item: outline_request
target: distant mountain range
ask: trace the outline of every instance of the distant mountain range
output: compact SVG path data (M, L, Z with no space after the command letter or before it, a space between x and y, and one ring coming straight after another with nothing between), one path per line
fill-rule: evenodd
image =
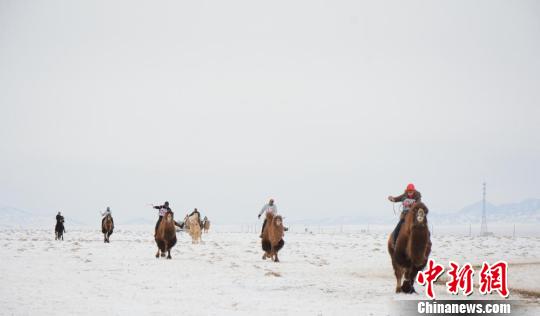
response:
M487 219L488 223L540 223L540 199L529 199L516 203L510 203L495 205L486 201ZM291 225L332 226L341 225L355 225L378 224L382 225L395 224L398 215L392 217L392 212L376 216L370 215L340 216L321 218L299 219L287 219L287 223ZM55 223L54 216L45 216L36 214L16 208L4 206L0 208L0 227L53 227ZM436 225L467 224L480 224L482 215L482 202L480 201L467 206L456 212L439 212L436 210L430 210L429 218L430 222ZM141 218L132 218L117 222L121 225L152 225L155 223L153 219ZM84 226L85 224L75 219L66 216L66 221L71 226Z
M487 223L529 223L540 222L540 199L528 199L517 203L510 203L495 205L486 201ZM289 220L288 222L292 224L315 225L354 225L377 224L395 224L398 216L391 216L383 215L376 217L368 215L359 215L357 216L347 216L331 217L315 219L303 219ZM465 207L458 211L441 213L436 210L430 210L429 219L431 223L436 224L443 225L471 223L471 224L480 223L482 215L482 201L479 201Z
M119 221L118 224L121 225L155 225L156 221L145 218L134 218L124 221Z
M52 216L48 216L38 215L27 211L12 207L6 206L0 208L0 227L2 226L15 227L19 226L24 227L54 227L55 223L55 214ZM65 218L67 222L71 225L80 226L84 224L67 216Z
M499 223L503 222L508 223L527 223L540 222L540 199L528 199L517 203L509 203L497 205L487 202L486 203L486 215L488 223ZM461 223L480 223L482 216L482 202L480 201L463 208L459 212L447 213L432 213L430 217L431 221L442 224Z

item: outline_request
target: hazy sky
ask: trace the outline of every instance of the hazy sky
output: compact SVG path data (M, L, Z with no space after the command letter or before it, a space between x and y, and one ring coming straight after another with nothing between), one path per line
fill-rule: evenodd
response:
M216 222L252 221L268 197L274 197L280 211L290 218L304 218L363 214L375 216L392 216L392 207L385 196L400 193L408 182L414 182L433 211L454 210L481 198L481 183L487 180L489 200L497 204L540 196L540 1L532 1L138 1L0 1L0 204L53 214L58 210L86 222L99 221L98 211L110 205L117 221L138 217L153 219L158 215L145 205L169 200L173 209L182 214L196 206Z

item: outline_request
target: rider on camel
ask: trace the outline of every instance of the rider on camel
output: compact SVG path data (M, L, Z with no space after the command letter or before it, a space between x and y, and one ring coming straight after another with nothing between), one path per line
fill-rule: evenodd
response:
M62 216L60 210L56 216L56 221L58 222L62 221L60 222L64 222L64 217Z
M169 211L171 211L171 209L169 206L169 202L167 201L165 201L163 205L159 206L153 206L154 209L158 209L159 211L159 217L157 222L156 223L155 230L156 232L158 228L160 223L161 223L163 216Z
M405 220L405 216L412 206L417 202L421 202L421 196L420 192L416 190L416 189L413 183L408 184L404 193L400 195L395 197L391 196L388 196L388 200L392 202L402 202L403 209L400 215L400 219L397 225L392 234L393 238L393 242L395 243L399 234L400 229Z
M202 230L203 227L201 217L201 215L197 208L195 208L193 212L192 212L187 216L189 217L194 216L192 215L197 214L198 216L199 225Z
M268 203L263 206L259 214L258 215L259 220L261 216L264 213L270 213L274 215L274 216L277 215L277 208L275 204L273 199L270 199ZM265 218L262 226L260 238L262 238L262 234L267 223L266 216Z
M111 212L110 207L107 207L105 211L99 213L101 214L103 218L102 219L102 226L103 228L103 224L107 216L111 216L112 226L113 230L114 228L114 222L112 217L112 213Z

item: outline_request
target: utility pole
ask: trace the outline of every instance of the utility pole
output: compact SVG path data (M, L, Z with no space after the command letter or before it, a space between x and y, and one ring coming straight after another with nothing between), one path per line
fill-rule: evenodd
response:
M484 181L483 186L483 191L482 210L482 218L480 234L482 236L487 236L488 234L487 224L486 209L486 184Z

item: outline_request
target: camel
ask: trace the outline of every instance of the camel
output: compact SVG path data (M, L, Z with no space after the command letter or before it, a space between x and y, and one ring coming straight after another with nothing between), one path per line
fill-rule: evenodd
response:
M63 234L65 231L64 223L64 219L63 218L60 220L58 220L55 226L55 240L64 240L63 235Z
M203 229L204 233L208 233L208 232L210 228L210 222L206 216L205 216L203 220Z
M192 243L194 244L202 242L201 237L202 233L200 225L200 220L198 214L193 214L191 217L187 216L186 217L184 221L184 229L187 229L189 233L192 238Z
M415 293L414 286L414 282L418 272L426 266L431 249L430 233L428 227L427 215L429 210L423 202L417 202L411 208L405 216L403 224L397 238L395 245L394 244L392 234L390 234L388 241L388 251L390 255L396 279L396 293L404 292L409 294ZM404 276L403 284L401 283Z
M172 211L167 211L164 215L156 232L155 236L155 240L159 249L155 255L157 259L161 254L161 257L165 257L165 252L167 252L167 259L172 259L170 251L177 241L176 234L176 230L175 226L174 215Z
M278 215L275 216L271 213L266 213L266 224L262 234L262 248L265 252L262 258L264 261L267 257L275 261L273 262L279 262L278 251L284 246L284 242L283 238L284 234L284 229L282 216Z
M110 235L112 235L114 227L113 222L112 216L109 214L103 219L102 224L102 232L104 235L104 243L108 243L110 242L109 239Z

